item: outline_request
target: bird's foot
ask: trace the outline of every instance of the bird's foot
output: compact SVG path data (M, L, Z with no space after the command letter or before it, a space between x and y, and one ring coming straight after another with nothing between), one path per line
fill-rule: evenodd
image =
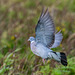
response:
M45 65L45 59L42 59L42 60Z

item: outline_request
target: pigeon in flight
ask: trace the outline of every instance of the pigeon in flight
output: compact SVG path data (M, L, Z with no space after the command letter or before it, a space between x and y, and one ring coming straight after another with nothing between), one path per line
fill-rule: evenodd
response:
M49 13L48 9L45 11L44 7L41 14L41 15L39 19L36 27L35 30L36 35L34 39L34 37L31 37L27 40L31 42L30 43L31 50L35 55L39 56L43 59L43 63L45 59L48 60L49 59L53 59L61 63L65 66L67 66L67 59L65 53L61 52L55 52L52 50L50 49L53 48L54 48L60 45L61 42L63 37L61 31L60 31L57 33L55 33L55 28L54 23Z

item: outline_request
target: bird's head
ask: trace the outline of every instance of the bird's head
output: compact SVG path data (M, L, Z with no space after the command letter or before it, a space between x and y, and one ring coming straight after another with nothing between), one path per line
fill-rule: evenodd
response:
M35 41L35 38L33 37L29 37L28 41L33 42L31 41Z

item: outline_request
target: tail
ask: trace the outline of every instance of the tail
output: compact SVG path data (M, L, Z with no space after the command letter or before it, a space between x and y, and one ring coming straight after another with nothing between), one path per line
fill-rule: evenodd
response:
M49 56L51 57L49 58L52 58L59 62L61 62L62 65L67 66L68 62L67 64L67 59L65 53L61 52L50 52Z
M65 66L67 66L68 62L67 64L67 59L65 53L61 52L60 51L61 63Z

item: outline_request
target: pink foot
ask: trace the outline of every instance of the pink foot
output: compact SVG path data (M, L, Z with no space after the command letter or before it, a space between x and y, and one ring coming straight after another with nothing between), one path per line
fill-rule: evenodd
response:
M45 59L42 59L42 60L45 65Z

